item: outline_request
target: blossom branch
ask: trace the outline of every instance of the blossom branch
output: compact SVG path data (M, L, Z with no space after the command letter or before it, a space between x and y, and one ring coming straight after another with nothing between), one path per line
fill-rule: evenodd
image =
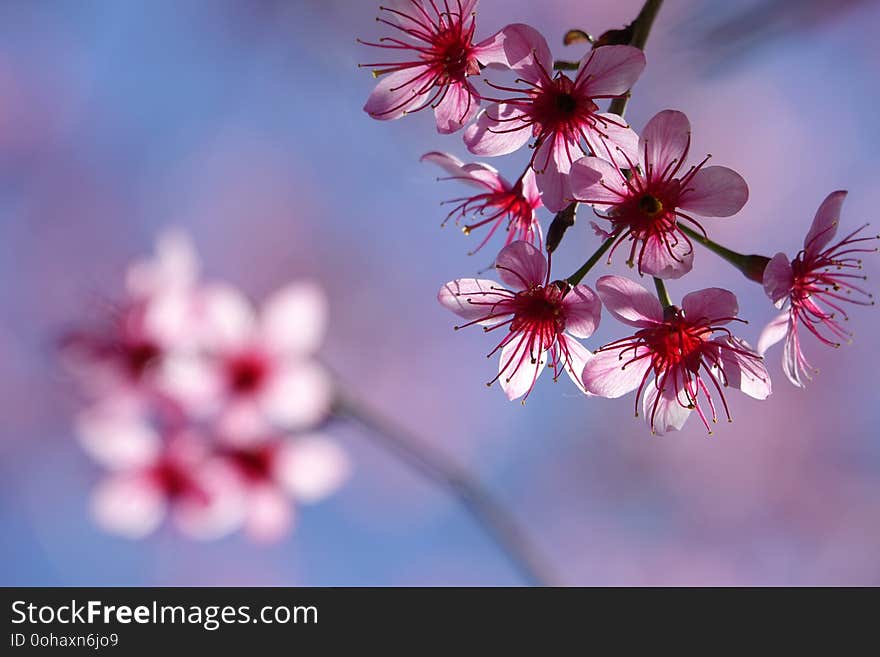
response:
M647 40L663 1L664 0L646 0L639 14L629 27L631 34L629 44L644 51ZM548 252L552 252L560 243L566 230L573 225L578 205L578 201L573 201L556 215L548 230L548 236L552 235L557 236L553 243L548 237ZM630 95L629 93L622 97L614 99L609 106L609 112L623 117ZM583 270L577 279L578 283L589 270L588 263L570 278L574 278ZM566 43L569 43L569 35L576 31L571 31L566 36ZM585 37L589 40L588 34L583 33ZM605 248L610 247L610 242Z
M557 581L539 557L532 543L512 515L478 480L455 463L425 443L399 424L349 397L340 395L336 404L336 416L347 418L357 423L384 448L389 451L417 472L450 492L505 555L527 583L534 586L548 586Z

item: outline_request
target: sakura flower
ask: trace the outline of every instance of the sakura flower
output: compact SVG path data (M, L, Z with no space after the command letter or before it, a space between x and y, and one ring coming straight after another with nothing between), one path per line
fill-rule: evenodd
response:
M592 354L574 338L589 338L600 322L601 303L595 293L586 285L571 286L565 281L550 282L550 268L544 254L526 241L515 241L498 254L495 267L504 284L482 279L457 279L446 284L439 290L438 299L443 306L468 321L455 329L478 324L487 332L507 329L507 333L487 357L501 351L498 374L488 385L498 380L510 400L529 394L549 359L556 380L563 368L581 390L580 373Z
M718 166L704 166L710 156L683 172L691 142L690 122L682 112L664 109L650 120L640 138L637 160L625 152L626 165L622 168L597 157L581 158L571 169L572 192L575 199L593 205L598 214L612 224L607 236L618 236L611 253L625 242L629 243L629 265L637 264L639 273L666 279L679 278L692 269L694 245L678 225L681 220L688 221L705 234L705 230L690 213L711 217L728 217L738 212L748 200L748 186L741 176L729 168Z
M480 96L468 78L479 74L481 65L505 63L500 42L503 38L503 31L484 41L474 44L476 0L392 0L379 8L383 13L377 20L395 31L393 36L383 37L376 43L360 43L409 55L412 59L395 62L382 62L360 65L374 68L373 75L381 78L363 108L374 119L384 120L397 119L430 106L434 109L437 127L440 133L454 133L469 121L478 110Z
M803 353L799 328L803 327L825 345L840 347L840 340L850 340L852 334L840 323L849 319L843 302L858 305L873 305L872 295L853 282L867 278L856 272L862 268L859 254L876 252L878 248L867 248L864 243L877 240L877 236L863 236L864 225L833 244L846 191L834 191L823 201L804 240L804 247L791 262L784 253L777 253L766 266L763 280L765 291L778 309L786 308L763 331L758 343L758 350L762 355L773 345L784 339L783 368L788 378L795 386L805 387L805 381L811 379L810 372L816 372Z
M718 422L712 389L718 394L729 422L730 414L722 387L735 388L756 399L765 399L771 392L770 379L762 360L745 342L734 336L725 325L737 320L738 305L736 298L731 292L716 287L690 293L683 298L681 308L671 306L664 309L656 298L635 282L616 276L604 276L597 281L597 292L608 311L623 323L638 329L635 334L601 347L583 369L583 385L589 393L614 399L636 389L636 413L638 417L638 399L642 397L642 410L654 434L680 429L694 409L711 434L709 421Z
M457 222L471 215L472 223L466 224L462 230L469 235L474 229L490 225L487 235L471 253L475 253L486 244L503 224L507 233L506 245L518 240L526 241L542 249L543 236L535 211L542 205L540 195L535 182L534 173L529 169L512 185L491 166L481 163L464 164L461 160L449 154L437 152L428 152L420 160L434 162L449 173L451 180L460 180L478 188L481 192L473 196L457 198L447 202L459 204L447 215L446 221L455 216Z
M244 530L256 540L269 541L279 539L292 527L294 520L294 502L317 502L335 491L348 476L350 465L345 452L333 442L316 435L292 437L259 436L247 439L225 439L219 449L219 454L232 468L239 479L246 500L245 507Z
M574 80L561 71L554 74L552 56L544 38L532 28L521 25L509 27L504 43L510 66L516 70L526 88L492 86L518 95L487 107L465 132L464 139L469 151L480 156L496 156L514 152L533 137L535 141L530 164L537 174L537 186L543 192L543 204L554 212L562 209L571 197L568 175L573 162L589 152L623 165L637 157L637 136L620 116L600 112L596 101L624 96L645 68L645 56L639 48L619 45L596 48L585 55ZM523 52L531 54L523 58Z
M244 509L239 483L233 470L226 464L213 457L208 443L194 432L177 432L164 436L137 416L117 416L115 425L110 417L92 418L80 422L79 428L84 444L88 445L91 453L113 469L110 475L96 487L92 500L92 511L99 526L109 532L133 539L142 538L155 531L168 514L178 529L188 536L200 539L215 539L232 532L241 525Z
M219 424L229 433L259 433L269 427L298 430L316 425L327 416L333 398L329 375L312 358L323 337L326 321L326 301L318 286L302 282L289 285L269 297L258 312L243 294L230 286L215 285L204 288L200 295L200 326L202 351L195 353L180 354L166 360L162 373L163 390L184 403L190 412L200 418L220 413Z
M167 232L159 238L156 258L134 262L127 273L125 297L98 327L69 332L62 341L62 355L88 391L98 396L108 395L154 400L159 394L156 388L155 374L157 366L168 353L189 344L195 337L192 328L191 304L194 293L198 268L198 263L186 236L177 232Z

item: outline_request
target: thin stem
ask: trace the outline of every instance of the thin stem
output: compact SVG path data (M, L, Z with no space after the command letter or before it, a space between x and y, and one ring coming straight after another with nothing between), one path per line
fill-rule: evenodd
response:
M655 277L653 278L659 301L664 308L664 309L673 305L670 298L664 282L662 279Z
M745 255L727 248L717 243L685 224L678 222L678 228L694 241L699 243L738 269L749 279L760 283L763 279L763 272L770 259L761 255Z
M634 46L640 49L644 50L649 35L657 15L662 5L663 0L646 0L639 14L632 25L633 30L630 45ZM620 98L614 99L609 106L609 112L623 117L629 99L629 95Z
M619 230L606 239L597 250L576 272L566 279L571 286L577 285L608 250L613 244L619 234Z
M550 586L557 579L552 577L528 538L513 516L476 478L397 423L372 409L347 397L337 400L336 409L337 416L347 417L361 425L376 442L399 458L414 470L440 486L446 488L457 499L489 537L506 556L512 565L530 586Z

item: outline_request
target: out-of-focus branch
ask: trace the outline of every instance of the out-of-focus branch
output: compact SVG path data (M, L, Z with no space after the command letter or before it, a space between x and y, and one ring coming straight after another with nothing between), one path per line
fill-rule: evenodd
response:
M448 491L457 499L489 537L507 557L510 562L528 584L536 586L548 586L558 582L552 575L526 534L509 511L472 475L392 419L347 396L340 396L336 405L335 414L359 424L376 443L393 454L421 475Z

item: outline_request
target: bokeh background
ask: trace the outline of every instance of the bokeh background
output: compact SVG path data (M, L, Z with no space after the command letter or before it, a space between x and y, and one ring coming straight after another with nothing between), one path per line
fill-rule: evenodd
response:
M441 201L461 191L417 158L433 148L466 155L459 137L439 137L427 112L393 123L373 122L360 109L375 81L355 64L376 57L354 39L378 36L374 2L345 0L157 0L0 2L0 527L0 584L12 585L516 585L518 576L455 502L348 427L332 429L354 456L355 475L339 494L300 513L295 533L277 545L253 545L240 535L210 543L191 543L169 530L137 543L102 534L89 519L88 495L99 474L75 442L70 421L79 404L54 350L57 337L121 290L124 266L149 251L159 229L176 224L191 233L210 277L226 278L259 297L299 276L318 279L331 295L332 323L323 354L358 395L411 428L481 477L527 528L563 584L880 585L879 310L855 309L855 344L833 351L809 341L809 355L823 371L807 392L792 388L781 374L779 348L769 355L776 391L766 404L730 394L734 421L709 437L694 417L682 432L654 438L632 414L632 400L584 400L567 381L542 379L524 408L483 385L495 372L484 356L492 345L480 331L453 333L453 320L434 300L439 284L489 265L490 251L467 257L472 242L452 226L440 231ZM628 116L637 129L660 108L682 108L694 124L695 150L746 175L752 199L736 219L707 221L717 240L746 252L796 251L819 202L833 189L850 189L843 219L851 227L876 218L880 43L870 28L880 24L879 3L816 0L739 2L668 0L648 44L648 68L635 89ZM546 34L558 57L579 58L581 49L561 47L562 33L575 26L597 33L630 21L640 9L639 0L482 0L478 21L478 39L513 21L529 22ZM706 252L698 252L695 273L670 287L675 297L700 286L722 284L738 293L751 342L773 314L761 290ZM565 276L597 246L583 220L567 235L554 266ZM621 331L607 315L593 347ZM494 163L516 176L526 153ZM877 290L878 258L865 265Z

